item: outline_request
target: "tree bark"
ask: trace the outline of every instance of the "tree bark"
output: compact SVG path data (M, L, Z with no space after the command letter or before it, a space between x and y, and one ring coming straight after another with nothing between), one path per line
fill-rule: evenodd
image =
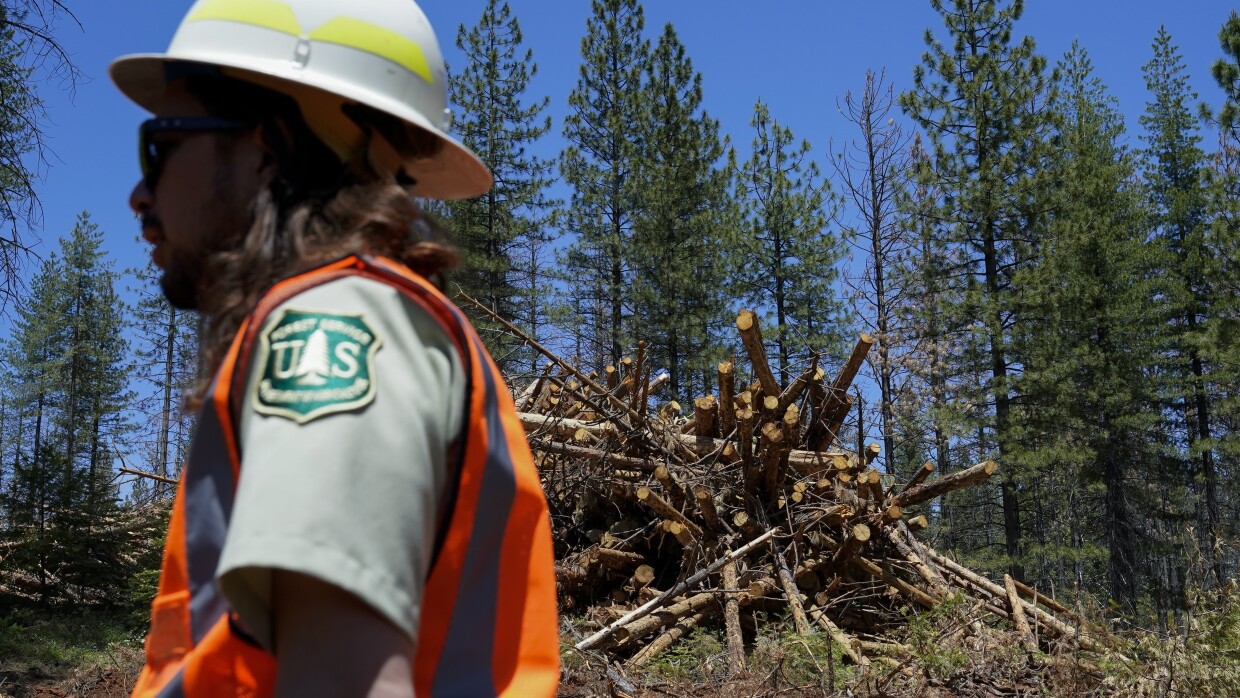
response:
M737 595L739 588L739 580L735 562L729 562L722 566L722 581L724 588L724 616L729 666L730 673L734 675L745 671L745 658L743 638L739 614L739 602Z
M754 376L760 382L763 392L769 396L778 396L781 392L779 385L772 372L766 353L757 316L753 311L744 308L739 314L736 321L736 325L740 333L743 345L750 360Z
M997 470L997 464L993 461L986 461L967 469L944 476L932 482L923 484L905 491L891 499L893 503L905 508L940 496L948 492L986 480Z

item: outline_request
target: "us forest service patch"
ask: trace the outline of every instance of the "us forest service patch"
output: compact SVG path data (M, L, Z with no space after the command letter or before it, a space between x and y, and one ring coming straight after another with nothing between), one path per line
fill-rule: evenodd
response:
M287 309L261 335L260 359L262 370L253 392L252 402L256 412L284 417L302 424L324 415L359 409L373 401L375 394L374 356L382 342L362 315L334 314Z

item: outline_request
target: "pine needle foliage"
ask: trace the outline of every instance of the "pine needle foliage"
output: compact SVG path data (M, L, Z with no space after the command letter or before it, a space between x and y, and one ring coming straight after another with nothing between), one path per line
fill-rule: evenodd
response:
M735 245L737 251L734 287L740 290L741 300L759 312L772 331L763 336L774 349L771 353L778 380L787 385L797 368L808 363L807 350L837 358L843 350L844 308L835 285L840 275L837 266L843 255L842 242L829 226L840 202L811 156L812 145L806 140L798 141L792 131L771 114L768 104L756 101L750 124L754 133L748 158L740 162L734 149L729 156L736 174L736 196L740 202L742 219Z
M549 233L548 214L553 202L547 194L553 162L529 151L551 129L551 118L545 114L549 97L529 99L528 91L537 71L533 50L525 47L520 23L507 2L488 0L476 25L457 29L456 46L465 54L465 65L451 79L453 100L459 115L454 126L463 144L472 149L491 170L495 182L485 195L468 200L447 202L442 209L462 252L462 268L451 277L450 283L539 340L545 332L548 310L545 298L548 283L547 248L555 238ZM499 329L496 323L465 302L463 306L501 367L530 366L535 359L528 349Z
M932 214L953 253L951 265L945 270L962 292L940 307L950 325L971 330L955 348L959 364L962 432L975 442L974 459L993 458L1005 464L998 491L1004 564L1015 578L1023 578L1021 503L1035 474L1011 457L1014 442L1012 374L1022 362L1009 330L1019 321L1013 275L1035 257L1045 226L1036 170L1043 159L1052 119L1046 106L1054 80L1031 37L1014 38L1015 27L1023 12L1022 0L931 0L932 7L942 17L946 34L942 41L928 30L923 62L914 69L914 88L900 97L905 112L925 131L931 145L932 167L923 168L941 197ZM978 511L983 520L970 519L969 547L980 551L991 546L994 518L984 501Z
M617 362L623 354L633 313L629 291L633 276L626 254L641 207L638 184L635 180L644 146L642 123L645 111L642 86L650 52L649 40L642 36L645 23L643 8L636 0L594 0L581 47L582 60L577 83L569 95L563 133L568 145L560 157L560 172L571 193L567 208L557 219L558 226L572 238L560 259L569 300L561 314L561 324L574 329L575 354L595 366Z
M700 74L696 72L672 25L667 24L650 57L644 81L646 116L642 121L644 146L634 177L642 206L635 216L631 243L624 247L628 267L633 270L632 295L636 322L630 333L647 342L654 366L667 368L672 395L684 398L703 393L714 382L713 368L722 353L719 330L727 324L727 241L736 217L728 190L728 172L719 165L725 150L717 121L704 111Z

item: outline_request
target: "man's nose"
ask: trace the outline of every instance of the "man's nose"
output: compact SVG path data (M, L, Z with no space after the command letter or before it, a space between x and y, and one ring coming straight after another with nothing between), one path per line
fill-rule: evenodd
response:
M143 179L138 182L132 191L129 200L129 204L132 210L139 216L144 215L149 212L154 203L153 194Z

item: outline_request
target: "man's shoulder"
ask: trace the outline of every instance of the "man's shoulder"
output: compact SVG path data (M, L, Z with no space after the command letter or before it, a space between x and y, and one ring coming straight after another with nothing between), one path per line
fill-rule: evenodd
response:
M334 269L329 265L292 277L274 285L259 302L261 320L266 324L283 308L298 304L312 303L321 307L349 312L356 312L371 309L382 311L403 310L417 319L429 312L451 334L454 326L463 321L460 311L435 285L393 262L380 265L373 263L364 265L359 269ZM392 271L389 267L405 272Z
M326 415L362 409L374 400L379 383L414 370L430 353L446 357L445 367L460 362L448 329L433 315L394 286L381 280L349 275L306 288L284 299L265 317L252 348L251 387L253 408L259 413L282 416L302 424Z
M298 284L290 291L279 293L281 286L277 285L266 294L268 298L279 295L281 300L268 316L275 315L278 310L291 304L302 303L312 303L323 307L344 310L354 310L371 306L381 307L400 304L401 294L394 284L370 277L354 274L348 274L326 279L319 283L306 283Z

